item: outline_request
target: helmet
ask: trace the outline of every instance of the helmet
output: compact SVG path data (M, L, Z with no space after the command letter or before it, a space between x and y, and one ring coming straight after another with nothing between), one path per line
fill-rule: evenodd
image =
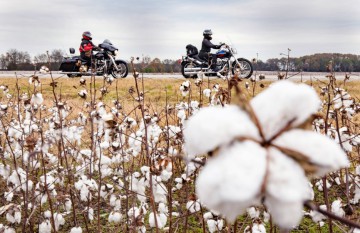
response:
M85 39L92 40L92 36L91 32L87 31L85 31L84 33L83 31L82 37Z
M204 29L203 35L204 37L210 39L211 40L212 39L211 35L212 37L212 33L211 29L206 29L205 31Z

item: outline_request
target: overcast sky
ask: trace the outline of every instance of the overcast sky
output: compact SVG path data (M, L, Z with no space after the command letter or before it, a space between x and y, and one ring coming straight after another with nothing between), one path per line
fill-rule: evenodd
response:
M119 48L120 57L127 60L132 56L148 55L153 58L157 57L162 58L179 59L185 52L185 46L190 43L200 48L203 29L213 29L213 43L224 42L232 44L237 48L239 57L254 58L258 52L259 59L265 60L274 57L280 57L280 53L286 53L288 47L292 50L290 55L296 57L310 54L327 52L350 53L360 55L360 0L297 0L209 0L205 1L179 0L73 0L0 0L0 54L4 53L11 48L29 52L33 56L54 49L60 49L68 51L68 47L75 47L78 52L82 32L88 30L93 34L93 42L97 44L108 38Z

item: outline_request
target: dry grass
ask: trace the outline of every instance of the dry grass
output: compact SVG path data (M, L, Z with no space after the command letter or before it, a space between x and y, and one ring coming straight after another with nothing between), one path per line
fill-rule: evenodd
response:
M145 106L153 112L162 112L167 104L174 105L182 101L188 102L189 97L182 97L178 87L186 80L170 78L164 79L144 78L142 83L139 79L140 88L145 90ZM111 85L104 82L103 78L99 77L96 78L97 102L103 101L107 106L113 106L112 101L117 99L123 105L123 112L128 113L132 111L136 106L136 101L134 101L136 94L130 94L128 89L135 88L135 80L130 76L128 78L115 80ZM89 101L89 98L83 99L78 96L78 92L83 89L90 90L90 78L86 78L86 85L81 86L79 82L80 78L69 78L65 77L56 79L57 84L56 91L57 96L60 97L61 101L66 101L69 105L73 107L73 113L76 114L83 109L85 102ZM273 82L265 80L266 81L257 82L253 93L254 84L248 80L240 82L241 88L244 88L246 95L250 98L260 92ZM339 85L350 93L350 95L359 101L360 97L360 81L350 81L345 83L339 80ZM49 78L40 78L42 93L45 100L45 104L50 104L53 99L52 87L49 84L53 81ZM19 78L18 81L20 88L20 94L26 92L32 95L33 91L33 85L30 85L28 78ZM206 78L201 88L203 89L208 88L212 89L213 85L217 83L226 88L228 84L226 80L218 79L208 79ZM15 86L16 82L16 78L0 78L0 85L8 85L11 94L17 95ZM200 100L199 87L194 85L194 80L191 79L192 85L192 100ZM313 86L319 93L320 87L325 86L323 81L312 81L308 80L304 82ZM100 89L105 86L109 92L101 97ZM358 113L354 118L355 122L360 123L360 117ZM245 82L250 84L249 89L245 89ZM205 105L210 101L204 97L204 103ZM265 87L260 87L261 82Z
M183 98L178 88L185 79L174 79L172 78L164 79L144 78L143 82L145 93L145 98L146 102L157 108L161 108L165 106L166 102L170 104L176 103L184 99ZM105 103L106 104L111 104L111 101L117 99L125 106L129 105L133 105L134 100L133 96L128 92L131 87L135 88L135 83L134 78L130 77L117 80L110 85L105 83L101 77L97 77L96 80L97 100ZM83 89L89 90L90 86L90 79L86 77L86 86L81 86L79 82L79 78L60 78L55 80L57 83L56 94L60 96L62 101L66 101L80 107L86 99L82 99L78 96L78 92ZM351 81L344 83L339 81L340 86L347 90L350 94L350 95L359 100L360 98L360 81ZM49 84L53 81L49 78L41 78L40 81L42 85L42 91L45 101L52 101L53 95L52 88ZM29 84L28 78L19 78L18 81L20 88L20 94L26 92L32 94L33 86ZM206 79L201 89L210 88L217 83L224 87L227 87L227 81L220 79ZM0 85L8 85L11 94L16 95L15 91L16 79L14 78L0 78ZM322 81L312 81L307 80L305 83L312 85L319 91L319 87L324 86ZM252 96L252 84L249 79L239 83L243 88L247 81L250 85L250 89L244 92L248 94L246 95ZM194 85L194 80L191 79L194 96L193 100L199 97L198 90L199 88ZM101 99L100 89L104 86L108 88L108 93ZM255 89L255 95L264 89L260 87L258 82ZM261 81L265 86L265 88L271 84L271 81ZM140 80L139 84L142 84Z

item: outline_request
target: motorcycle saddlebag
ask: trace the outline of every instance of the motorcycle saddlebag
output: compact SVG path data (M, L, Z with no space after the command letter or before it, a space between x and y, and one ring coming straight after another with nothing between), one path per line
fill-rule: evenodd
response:
M64 58L60 66L59 70L62 71L66 72L77 71L79 66L78 60L79 61L80 61L79 58L75 57L70 57L68 58ZM81 66L81 63L80 64Z
M188 56L197 55L198 53L198 49L194 46L190 44L189 43L186 47L187 54Z

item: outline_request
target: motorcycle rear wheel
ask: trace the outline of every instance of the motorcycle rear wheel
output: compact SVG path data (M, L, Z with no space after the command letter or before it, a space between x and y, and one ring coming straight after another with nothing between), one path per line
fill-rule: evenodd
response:
M185 72L185 68L196 68L196 67L193 63L187 62L185 64L181 66L181 70L182 74L185 78L196 78L197 76L196 74L192 75L186 75Z
M128 67L126 62L120 61L116 61L116 64L119 69L118 71L112 67L111 72L110 70L110 74L116 79L117 78L125 78L128 74Z
M237 59L238 63L235 61L234 61L232 69L232 74L234 75L238 75L239 78L250 78L253 72L253 67L250 61L246 59L242 58L239 58Z

